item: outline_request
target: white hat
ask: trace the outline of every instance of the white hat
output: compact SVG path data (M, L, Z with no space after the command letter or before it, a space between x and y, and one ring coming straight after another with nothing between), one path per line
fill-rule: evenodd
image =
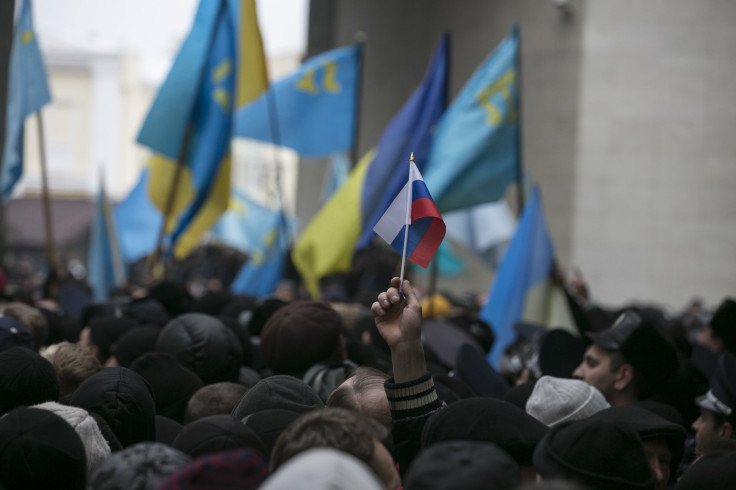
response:
M548 426L552 427L563 422L568 422L580 420L587 418L599 411L610 407L601 392L594 387L581 380L558 378L550 376L543 376L536 383L526 405L526 412Z
M78 434L84 446L87 460L87 476L91 475L93 471L111 455L111 451L109 445L103 436L95 419L84 409L60 404L56 402L46 402L35 406L33 408L43 409L51 412L63 418Z

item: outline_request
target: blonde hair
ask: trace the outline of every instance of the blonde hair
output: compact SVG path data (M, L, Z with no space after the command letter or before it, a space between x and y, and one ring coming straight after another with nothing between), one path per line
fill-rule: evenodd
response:
M87 347L68 342L63 342L50 346L42 354L53 366L58 376L60 385L59 402L63 404L68 404L74 392L81 383L89 377L101 370L102 366L98 360Z

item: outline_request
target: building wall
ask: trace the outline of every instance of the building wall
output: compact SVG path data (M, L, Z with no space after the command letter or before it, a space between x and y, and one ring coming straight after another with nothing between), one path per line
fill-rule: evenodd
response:
M636 298L650 298L677 308L696 295L713 304L736 291L736 164L736 83L736 2L672 0L665 2L627 0L614 2L595 0L587 3L583 34L583 52L578 127L572 260L581 267L590 282L594 296L605 302L619 303Z

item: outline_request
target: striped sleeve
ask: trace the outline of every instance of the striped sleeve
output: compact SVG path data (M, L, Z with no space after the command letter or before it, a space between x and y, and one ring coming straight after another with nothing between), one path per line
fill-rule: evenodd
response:
M393 420L398 420L409 417L418 417L432 412L442 407L443 405L442 401L438 398L431 375L428 371L424 376L413 381L402 383L394 383L394 378L392 377L385 381L385 388Z

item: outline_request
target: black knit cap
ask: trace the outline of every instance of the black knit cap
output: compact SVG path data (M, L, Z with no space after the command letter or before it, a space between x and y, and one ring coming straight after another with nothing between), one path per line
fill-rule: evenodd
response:
M104 362L110 355L110 349L113 343L119 339L122 335L136 326L136 321L126 318L119 318L112 316L98 317L91 320L89 325L91 340L99 349Z
M192 422L185 427L172 443L173 447L195 458L209 454L240 448L253 448L266 457L267 450L260 438L252 429L230 415L224 414L205 417Z
M276 374L302 374L315 363L327 360L338 348L343 325L339 315L327 302L309 301L303 300L293 302L275 312L263 328L261 334L260 353L262 361Z
M143 442L113 454L90 475L88 490L155 489L177 470L191 462L191 457L167 445L153 442Z
M714 334L722 340L726 349L731 352L736 354L736 301L731 298L727 298L722 301L709 323L712 329Z
M531 466L534 449L548 431L548 427L517 407L507 402L488 398L472 398L458 401L432 415L427 421L421 435L422 447L427 447L439 442L453 440L477 441L494 443L503 449L521 466Z
M19 489L36 489L81 490L85 489L86 473L86 459L84 446L78 434L64 419L47 410L22 407L13 410L0 419L0 487L10 490Z
M566 330L558 329L554 329L546 333L540 342L538 363L543 375L565 378L571 378L573 372L583 359L585 349L581 340Z
M58 401L59 395L59 381L52 364L47 360L32 350L20 346L0 352L0 415L1 415L16 407L24 405L28 406L50 401Z
M407 490L441 490L449 488L461 488L465 490L504 490L517 488L521 482L521 475L519 467L509 455L495 444L472 441L446 441L434 445L421 452L412 463L403 482L403 488Z
M255 432L264 444L265 451L264 455L268 461L278 438L284 430L303 414L302 413L289 410L279 409L264 409L245 417L240 421Z
M115 356L120 366L125 367L130 367L134 360L142 355L155 350L157 338L161 330L158 326L152 325L146 326L137 326L132 328L121 335L110 347L110 354Z
M715 452L707 454L693 463L684 473L675 487L675 490L730 490L734 488L734 482L736 482L736 451L725 451L721 452Z
M682 426L671 422L646 409L631 405L616 406L605 409L593 415L591 419L609 422L620 427L630 428L636 432L643 441L655 439L663 439L669 448L671 456L670 467L676 470L683 456L686 433ZM670 479L674 481L677 471L671 471Z
M305 413L315 409L324 408L324 403L315 391L300 379L285 375L275 375L261 380L253 387L246 392L234 408L232 414L236 419L241 420L247 416L266 409L283 409L299 413Z
M605 490L619 490L653 489L655 480L639 436L633 429L619 426L607 421L593 420L591 418L567 424L555 426L534 451L534 467L542 478L547 479L556 478L569 479L596 489Z
M139 374L148 382L152 389L156 406L156 413L170 418L182 424L188 401L195 392L203 386L203 382L195 373L179 364L174 357L169 354L161 352L151 352L141 356L131 364L130 369Z

